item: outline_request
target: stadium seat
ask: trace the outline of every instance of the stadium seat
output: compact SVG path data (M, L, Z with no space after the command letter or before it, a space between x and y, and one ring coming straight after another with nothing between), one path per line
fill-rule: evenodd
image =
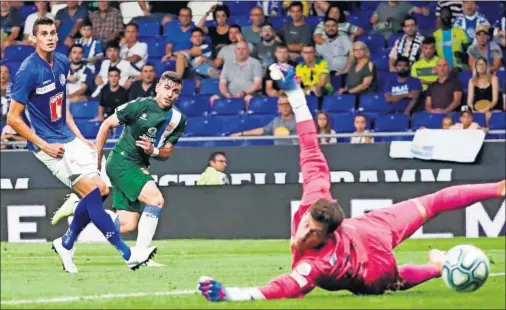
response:
M149 57L158 58L162 58L165 54L165 46L166 46L164 41L163 38L156 36L158 37L147 37L139 38L139 41L142 42L146 43L148 46L148 53Z
M244 146L259 146L274 145L274 140L270 139L267 139L263 140L248 140L244 141Z
M497 112L495 113L491 113L491 117L489 121L489 129L492 130L505 130L506 128L506 112Z
M270 115L245 115L243 119L244 123L243 124L243 129L245 130L249 130L265 126L273 120L276 116L277 115L274 114Z
M428 16L426 16L422 14L414 14L415 19L416 18L418 25L418 29L423 30L421 29L425 29L432 30L436 28L436 18L435 16L431 14Z
M125 126L123 125L117 127L112 129L112 138L116 138L116 139L120 137L123 132Z
M480 127L487 127L486 124L486 118L484 113L473 113L473 122L479 123ZM460 119L460 112L453 112L450 114L454 122L455 123L456 123L460 122L459 117Z
M82 134L86 139L95 139L99 130L101 123L102 122L79 119L76 119L75 122Z
M24 5L18 8L19 12L19 13L23 21L23 23L30 14L37 12L37 7L34 5Z
M241 98L227 98L223 99L219 99L215 100L211 108L211 114L216 115L236 115L244 113L244 100Z
M371 56L371 60L375 65L378 72L383 71L388 72L389 70L389 59L388 55L378 54Z
M20 61L2 61L1 64L6 66L9 68L10 76L11 81L15 81L14 80L15 75L19 68L22 62Z
M271 17L270 20L270 22L273 26L276 31L279 31L285 23L287 23L290 19L287 17Z
M161 62L160 59L156 58L150 58L149 57L148 62L152 63L155 67L156 73L159 78L165 71L175 71L175 61L173 61Z
M334 88L334 90L338 90L344 86L344 76L340 75L336 76L337 75L331 75L331 83Z
M183 83L183 87L181 93L183 95L194 95L195 93L196 85L196 81L192 79L184 79Z
M251 8L257 3L253 1L226 1L226 5L228 6L231 16L249 16Z
M187 125L186 132L189 137L196 136L220 136L222 131L220 122L213 118L195 117L189 118L187 120Z
M98 101L87 101L85 102L78 102L70 103L69 108L71 113L74 118L79 119L91 119L97 116L98 112L98 105L99 105Z
M322 106L322 110L326 111L330 113L347 113L349 112L353 113L355 109L355 96L350 94L344 95L332 95L324 97Z
M258 97L253 97L250 102L248 110L248 114L276 114L278 111L277 104L278 98L272 97L260 96L256 96Z
M407 115L401 114L392 114L390 115L381 115L376 118L375 123L375 132L403 132L409 130L409 119Z
M329 114L329 117L331 121L331 126L336 132L337 133L351 133L355 131L353 124L353 114L349 113L341 113L337 114Z
M373 112L386 113L390 111L390 106L386 101L383 94L364 94L359 96L359 110L365 112Z
M499 87L502 91L503 93L506 92L506 89L503 89L505 80L506 72L506 71L500 71L496 73L499 81Z
M403 34L401 33L395 33L391 35L388 41L388 46L389 48L393 48L395 45L395 41L396 41L401 38Z
M357 41L361 41L365 43L369 49L371 53L371 54L375 54L380 51L385 47L385 39L383 35L375 34L371 34L369 35L364 35L357 38Z
M470 78L471 80L473 72L469 72L465 71L467 72L462 72L458 73L458 77L462 84L462 87L467 90L467 88L469 80Z
M144 19L140 19L137 23L139 27L139 36L142 37L152 37L159 36L160 34L160 23L157 21Z
M244 131L244 121L242 116L236 115L233 116L229 115L223 116L217 115L213 115L208 117L208 120L213 121L214 121L220 124L220 126L221 130L220 135L225 136L229 136L230 134L239 132Z
M412 130L416 130L420 128L421 127L423 127L431 129L436 129L441 128L442 119L447 115L443 114L439 114L424 112L418 112L413 114L412 119L412 124L411 126Z
M375 11L379 4L378 2L372 1L371 2L367 1L362 1L360 5L360 10L363 11Z
M232 16L230 17L229 22L231 24L237 24L242 27L247 27L251 25L251 22L249 18L249 13L248 15Z
M307 104L311 112L317 112L318 110L318 97L314 96L306 96Z
M213 95L218 94L220 93L219 88L219 79L203 79L201 82L200 94L207 95Z
M198 97L190 95L181 95L177 101L176 105L181 111L184 114L188 117L192 117L201 116L205 115L208 111L209 105L207 102L202 102L198 100Z
M308 16L310 17L306 17L305 22L311 26L313 30L314 29L315 29L318 24L323 20L323 17L317 16Z
M3 61L20 61L22 62L24 60L31 54L35 51L34 47L27 45L15 45L11 46L7 46L5 49Z
M382 92L385 86L386 82L391 75L393 75L393 73L391 73L387 70L383 70L385 71L377 71L377 78L378 90Z

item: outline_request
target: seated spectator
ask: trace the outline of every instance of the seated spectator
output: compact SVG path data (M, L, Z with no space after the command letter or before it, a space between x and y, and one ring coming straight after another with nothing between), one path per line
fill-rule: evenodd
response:
M257 5L257 6L262 7L264 16L274 17L278 17L285 16L285 14L283 6L283 1L262 0L264 1L256 1Z
M232 43L229 38L229 29L228 20L230 16L230 11L226 5L215 5L202 17L197 26L203 30L205 34L211 38L212 47L215 54L218 54L221 48ZM212 13L213 15L213 19L217 26L206 27L205 24L207 16Z
M436 70L438 75L438 79L434 83L429 86L425 103L426 111L432 113L442 113L447 114L455 110L461 103L463 89L460 81L454 74L450 74L450 68L447 59L440 59L437 63Z
M70 102L85 101L87 96L92 92L93 88L93 84L94 76L90 69L86 66L83 60L84 49L80 44L73 44L69 50L69 54L70 68L69 74L67 78L67 98Z
M399 56L396 61L395 70L397 72L396 76L390 76L385 86L385 99L390 105L390 112L402 112L408 116L417 103L422 89L421 84L419 80L410 76L410 69L409 64L410 62L408 58L403 56Z
M405 16L414 13L421 14L428 16L430 12L429 12L428 8L422 8L414 6L407 1L386 1L380 3L371 17L370 22L373 26L373 30L371 33L384 35L387 40L393 33L402 32L402 23Z
M149 7L145 4L141 6L147 17L154 20L159 22L163 26L167 23L175 20L175 16L179 13L180 9L187 6L189 1L172 1L168 3L164 1L149 1ZM145 3L148 1L140 1Z
M350 53L352 52L352 42L347 35L343 35L339 32L337 20L332 18L328 18L324 21L325 25L325 38L322 43L316 46L317 54L323 57L323 59L327 61L330 71L334 74L339 75L344 73L348 67Z
M333 93L334 90L329 77L330 72L329 70L327 61L316 57L316 50L314 45L309 44L302 47L302 56L304 61L296 66L296 74L299 78L301 82L301 85L306 95L322 96L328 94Z
M331 128L331 124L328 113L324 111L319 111L316 116L317 122L317 133L320 134L336 134L336 132ZM333 137L335 138L319 138L320 145L321 144L336 144L337 142L337 138Z
M451 116L445 116L442 120L441 129L452 129L450 128L454 125L453 120Z
M306 17L310 15L311 11L311 5L310 1L283 1L283 10L287 12L285 13L289 16L292 17L291 12L290 10L293 4L298 3L300 4L302 14Z
M483 14L478 12L478 6L476 1L463 1L463 16L461 16L455 20L454 26L460 28L465 31L468 41L472 41L475 37L477 28L480 26L490 26L489 22Z
M274 97L279 97L285 95L284 91L278 87L277 83L272 80L269 67L266 72L264 79L265 85L265 92L267 96ZM276 46L275 51L275 56L278 64L288 64L294 67L297 65L290 61L289 58L288 45L281 43Z
M113 41L119 38L120 34L123 30L123 22L121 12L116 8L110 7L109 2L107 1L98 1L98 10L91 13L89 17L93 26L93 35L95 39L102 43Z
M227 165L227 160L225 152L213 152L210 157L208 161L208 166L204 172L200 176L197 182L197 186L222 185L226 185L230 183L227 175L224 173L226 169Z
M178 75L193 79L200 80L208 77L217 78L220 72L211 64L213 63L210 59L212 54L212 50L210 46L204 42L204 33L199 27L192 29L191 42L193 46L191 49L180 51L176 53L176 71Z
M462 15L463 17L463 1L457 1L451 0L453 1L438 1L436 9L435 16L437 17L437 21L436 26L438 29L442 27L441 26L440 19L438 18L440 15L441 9L446 7L449 8L452 14L452 21L451 19L452 24L454 23L456 19L461 17Z
M215 68L219 68L225 63L233 61L235 58L235 52L237 43L243 41L243 37L241 32L241 28L238 24L234 24L229 27L228 35L230 44L223 46L220 50L218 54L212 63ZM253 51L254 47L251 43L247 43L250 53Z
M471 109L467 109L467 107L464 107L462 111L460 113L459 123L454 124L450 129L480 129L479 123L473 122L473 113Z
M362 115L359 114L354 117L354 122L355 134L361 134L358 136L354 136L350 138L350 143L353 144L367 144L374 143L374 137L369 136L365 136L370 132L366 128L367 121L366 116Z
M293 2L290 6L290 13L292 21L287 23L283 25L279 34L280 37L288 46L291 58L294 62L298 56L299 57L301 52L304 45L312 44L312 29L310 25L305 23L305 18L302 13L303 8L301 2Z
M249 56L250 52L247 42L241 41L236 44L235 53L235 59L225 63L220 78L219 86L221 97L228 98L244 98L246 111L248 108L249 102L254 95L258 95L262 87L262 83L263 71L260 62L256 59ZM210 98L211 106L216 99L220 98L220 95L215 95Z
M156 90L155 90L157 82L156 75L156 70L154 64L148 63L144 65L141 71L141 80L134 81L128 91L128 102L140 97L156 97ZM111 90L114 84L110 82ZM118 74L118 86L119 84L119 71Z
M110 67L108 73L108 82L105 87L101 90L100 95L98 115L93 119L96 121L102 121L111 115L115 113L115 109L125 103L129 101L129 92L119 85L120 76L121 72L117 67ZM133 98L136 99L137 97Z
M420 59L414 63L411 69L411 76L415 78L419 79L423 87L423 91L426 91L429 85L436 81L438 79L438 75L436 73L436 65L439 58L436 54L435 43L434 37L430 36L431 37L426 37L422 43L422 53Z
M326 15L326 13L331 6L332 5L336 5L334 3L330 4L332 3L329 1L315 1L311 4L313 4L312 8L315 16L325 17ZM340 3L338 3L338 6L341 11L342 6L343 8L344 6Z
M7 118L7 114L9 109L10 97L11 88L10 77L10 72L9 68L5 65L1 65L0 68L0 83L1 105L1 117L0 121L5 123Z
M498 44L494 42L490 42L490 38L489 36L490 30L490 26L478 26L476 29L476 34L475 43L468 48L467 53L469 56L469 68L475 68L474 64L477 58L483 58L487 60L487 63L491 64L489 68L490 73L493 74L499 70L501 66L502 58L503 57L501 48Z
M58 38L59 42L64 44L70 47L72 45L78 34L82 24L87 17L88 19L88 12L86 8L78 4L78 1L67 1L67 6L57 12L55 19L55 24L58 30Z
M467 104L470 109L474 111L487 113L494 110L498 110L500 111L504 108L500 98L499 83L497 76L490 73L487 62L485 58L479 57L475 62L473 68L474 76L468 81L468 87Z
M162 59L162 61L167 61L175 58L174 53L182 50L186 50L192 47L190 40L192 34L192 30L195 29L195 25L192 21L192 10L186 7L180 9L178 19L177 27L172 27L170 32L167 36L167 43L165 53L165 55Z
M364 33L363 29L354 25L348 22L346 22L346 18L344 14L342 14L341 10L337 4L332 3L327 10L324 20L318 24L315 30L313 35L313 39L316 44L320 45L325 43L327 38L325 27L325 21L329 18L336 20L338 25L338 31L339 35L348 36L350 41L354 42L356 38Z
M241 30L245 41L255 45L261 43L261 29L265 22L265 17L264 19L263 11L261 7L253 7L250 12L250 16L251 26L245 27Z
M417 22L415 18L411 16L406 16L402 24L404 32L404 35L400 39L396 40L394 46L389 55L389 64L390 72L395 72L396 61L399 56L407 57L410 62L410 66L414 64L420 57L422 46L422 44L424 37L418 33Z
M278 104L278 108L279 116L275 117L271 122L264 127L262 127L246 131L235 133L230 136L259 136L266 135L283 136L296 135L296 123L294 115L291 107L286 96L281 96L283 97L279 97ZM297 144L297 139L274 139L274 145L290 145Z
M146 43L138 41L138 25L134 23L128 23L125 28L125 37L121 40L120 45L121 48L120 53L120 57L126 61L130 62L131 66L137 70L140 71L143 65L147 62L148 56L148 47Z
M275 57L275 49L280 43L275 40L275 32L271 24L265 23L267 24L262 25L260 33L261 39L259 43L255 45L252 56L260 61L264 70L268 68L272 64L276 62Z
M494 39L496 43L500 45L503 52L503 65L505 65L506 67L506 5L503 4L503 17L496 23L494 31ZM505 92L506 94L506 89Z
M370 52L367 46L361 40L353 43L349 64L347 70L347 87L341 88L338 92L338 94L356 94L377 92L378 88L377 73L375 65L370 59Z
M456 68L462 70L465 66L463 61L465 57L464 49L467 45L469 41L465 32L465 31L458 27L454 27L451 22L452 18L451 12L449 7L445 7L441 9L440 19L441 21L441 28L437 30L433 33L436 41L436 48L438 56L447 60L451 68Z
M10 5L9 1L0 1L0 14L1 18L0 25L0 30L2 33L2 37L1 46L2 56L4 49L8 46L15 45L21 32L21 28L23 21L18 9Z
M35 1L34 3L38 11L27 16L24 23L24 28L23 43L26 45L30 45L33 43L30 39L32 35L33 29L33 25L36 20L41 17L46 17L54 19L54 16L48 11L49 7L48 6L48 2L44 1Z
M11 126L7 125L6 124L2 130L0 138L0 148L1 150L8 149L22 149L26 148L26 139L18 134ZM10 142L25 142L23 143L9 146L5 144L9 143Z
M86 20L82 25L80 31L81 35L80 39L76 40L76 44L80 44L84 50L84 55L83 60L87 65L87 66L94 74L96 70L95 63L103 61L104 55L101 43L92 37L93 31L93 27L91 23Z

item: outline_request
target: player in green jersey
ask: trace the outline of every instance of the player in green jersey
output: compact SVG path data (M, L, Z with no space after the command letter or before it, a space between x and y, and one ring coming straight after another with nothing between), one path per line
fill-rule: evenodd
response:
M96 144L98 152L98 166L100 170L103 147L111 130L123 124L125 128L119 140L108 157L106 164L106 172L112 184L113 201L113 207L116 211L117 217L116 222L118 229L122 234L130 232L138 227L137 248L146 248L151 244L164 204L163 196L148 171L150 159L167 160L172 153L174 147L186 129L186 117L178 110L173 105L178 98L182 87L182 78L173 72L165 72L156 87L156 97L140 98L125 104L117 108L115 113L103 122L97 135ZM63 206L54 215L53 222L57 222L62 218L73 213L73 207L76 201L71 196ZM147 265L156 267L160 265L150 260Z

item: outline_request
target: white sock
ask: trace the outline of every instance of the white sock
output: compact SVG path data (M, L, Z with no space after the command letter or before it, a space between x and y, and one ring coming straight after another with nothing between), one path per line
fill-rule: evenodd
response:
M301 122L313 119L312 115L307 104L306 98L302 89L298 89L289 91L286 91L287 96L295 116L296 122Z
M136 248L146 248L151 245L158 223L160 217L162 212L162 209L156 206L146 205L139 221L138 228L138 234L136 244Z

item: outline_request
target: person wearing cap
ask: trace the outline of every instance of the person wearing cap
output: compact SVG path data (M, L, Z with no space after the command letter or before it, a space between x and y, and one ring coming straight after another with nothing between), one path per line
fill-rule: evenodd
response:
M479 123L473 122L473 114L472 110L467 108L468 107L463 107L462 111L460 112L459 123L454 124L451 128L452 129L480 129Z
M480 57L486 59L490 66L489 70L493 74L500 69L502 57L503 57L501 47L495 42L490 40L491 28L487 25L479 25L476 30L476 42L468 48L467 53L469 56L468 62L469 68L473 69L475 61Z
M467 36L470 41L474 38L477 31L477 27L484 25L490 26L490 24L486 17L482 13L478 12L478 5L476 1L463 1L463 11L464 15L460 17L455 20L454 26L462 29L466 32Z

